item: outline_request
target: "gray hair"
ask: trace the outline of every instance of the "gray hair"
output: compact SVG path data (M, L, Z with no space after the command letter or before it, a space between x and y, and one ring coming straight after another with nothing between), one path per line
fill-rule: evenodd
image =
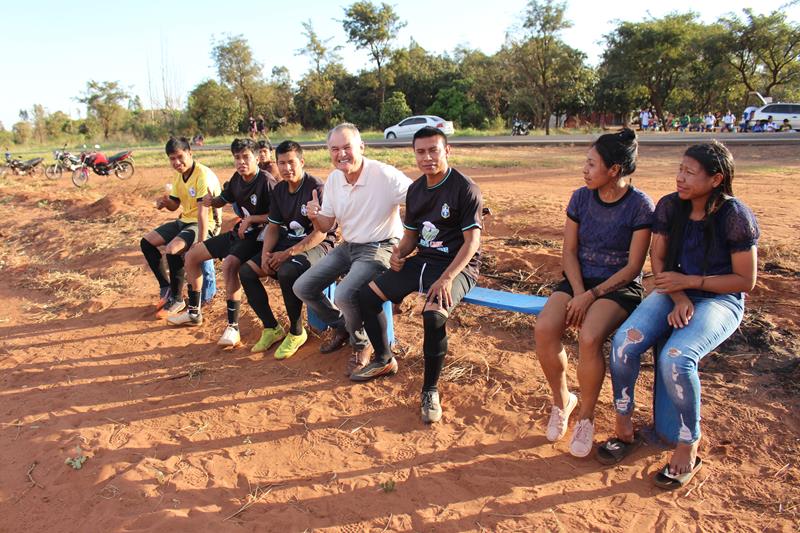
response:
M343 123L339 124L330 130L327 135L326 144L329 144L332 136L336 133L347 130L352 132L355 142L359 143L363 142L361 140L360 133L356 125L348 122Z

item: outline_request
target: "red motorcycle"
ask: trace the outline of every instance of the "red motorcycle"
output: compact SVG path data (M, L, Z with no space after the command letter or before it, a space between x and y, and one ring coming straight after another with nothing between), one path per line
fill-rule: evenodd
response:
M90 151L84 150L80 155L80 166L72 172L72 181L75 186L80 187L84 186L88 182L89 174L89 169L93 170L96 174L106 176L113 172L116 177L120 179L129 179L135 172L134 163L131 150L120 152L108 158L101 152L99 152L99 145L95 145L95 151Z

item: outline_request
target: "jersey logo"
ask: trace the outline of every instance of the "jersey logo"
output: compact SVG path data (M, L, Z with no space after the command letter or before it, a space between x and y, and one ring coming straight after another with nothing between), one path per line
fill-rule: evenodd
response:
M257 202L257 196L254 194L253 193L250 197L250 200L251 204L255 206Z
M450 214L450 209L447 203L442 204L441 213L442 218L446 219L449 218Z
M190 196L190 197L194 198L196 195L196 191L194 187L190 187L188 191Z
M307 209L306 204L302 204L300 210L301 215L303 216L307 216Z
M292 221L289 225L289 228L291 232L293 237L297 238L306 237L305 228L301 224L296 221Z

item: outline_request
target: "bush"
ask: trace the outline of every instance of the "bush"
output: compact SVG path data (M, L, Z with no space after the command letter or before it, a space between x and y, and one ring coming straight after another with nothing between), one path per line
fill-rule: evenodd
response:
M408 105L404 93L395 90L391 95L381 106L380 119L381 124L385 127L392 125L400 121L413 113L411 109Z

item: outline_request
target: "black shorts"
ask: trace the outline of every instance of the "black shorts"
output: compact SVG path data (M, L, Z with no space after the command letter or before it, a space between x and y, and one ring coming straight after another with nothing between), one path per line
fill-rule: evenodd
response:
M288 263L293 264L299 273L303 273L319 261L326 255L328 250L323 245L319 245L300 254L292 256L292 258L281 265L278 270ZM291 247L294 243L278 243L272 251L277 252L283 251ZM259 252L248 259L260 267L261 267L261 261L262 251ZM277 280L277 273L269 277Z
M198 223L187 223L177 219L157 227L154 231L160 235L167 244L177 237L181 238L186 243L187 247L191 246L197 238L198 228Z
M644 296L644 288L639 282L633 281L631 283L615 291L600 296L600 299L608 299L615 302L619 305L630 315L641 302ZM553 289L553 292L562 292L574 297L574 294L570 283L566 277ZM585 289L589 290L603 283L606 279L592 278L584 278L583 281Z
M407 260L400 272L389 270L378 276L374 282L388 299L398 304L409 294L417 292L425 293L439 278L449 265L449 262L431 262L414 255ZM447 309L448 314L476 284L476 280L461 271L455 278L452 284L451 293L452 306Z
M229 255L236 256L242 264L257 254L260 256L263 245L262 241L257 240L257 232L251 237L240 239L236 231L233 230L208 239L204 243L211 257L218 259L223 259Z

